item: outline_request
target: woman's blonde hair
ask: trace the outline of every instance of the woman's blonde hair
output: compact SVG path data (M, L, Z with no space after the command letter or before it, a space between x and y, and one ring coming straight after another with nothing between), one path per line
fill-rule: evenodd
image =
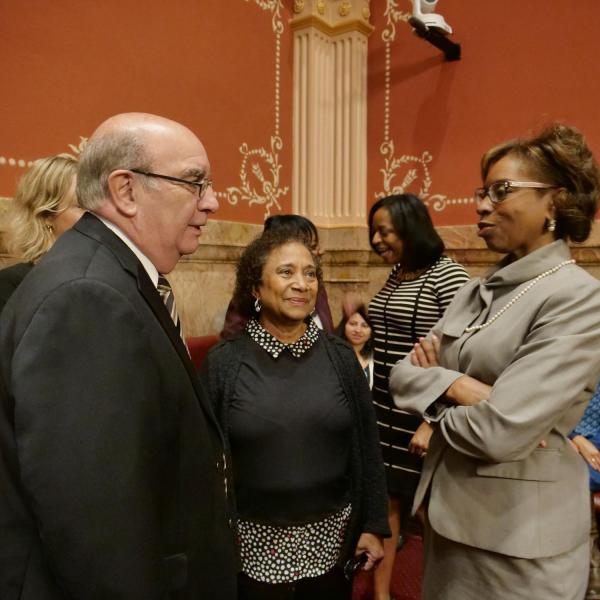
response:
M69 154L61 154L37 160L21 178L13 199L11 213L9 217L8 247L10 252L26 262L35 262L49 250L55 241L55 234L45 221L48 216L61 211L60 204L72 189L77 170L77 160Z

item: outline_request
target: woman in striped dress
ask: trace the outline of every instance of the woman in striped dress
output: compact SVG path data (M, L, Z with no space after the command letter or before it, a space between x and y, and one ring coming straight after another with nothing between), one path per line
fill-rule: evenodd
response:
M370 302L369 312L374 328L374 373L373 396L377 417L383 457L386 468L389 502L389 519L392 536L384 542L385 556L375 574L375 600L390 600L390 582L400 528L400 515L409 513L421 471L422 460L432 431L430 425L419 418L395 407L388 390L388 378L391 367L409 353L419 338L425 336L440 318L456 292L469 278L464 268L443 254L444 244L435 230L427 209L419 198L408 193L383 198L372 206L369 216L370 244L385 262L394 266L384 286Z

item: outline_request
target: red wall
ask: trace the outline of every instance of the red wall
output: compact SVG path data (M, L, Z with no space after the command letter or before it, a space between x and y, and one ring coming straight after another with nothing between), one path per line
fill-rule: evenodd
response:
M262 195L263 181L273 182L272 167L280 176L278 201L283 212L291 211L292 149L292 87L291 0L283 0L280 10L255 0L178 0L168 3L157 0L55 0L1 0L0 11L0 195L11 195L23 168L8 161L25 161L64 151L90 133L108 115L131 110L154 112L179 120L197 132L207 148L219 193L242 185L240 145L247 144L249 150L264 150L265 158L255 153L247 162L248 187ZM575 124L586 134L592 147L600 154L600 79L598 70L600 7L599 0L440 0L438 10L455 30L453 38L462 44L463 59L447 64L438 50L412 34L411 26L400 19L395 25L395 39L390 43L389 135L395 146L394 157L405 161L394 170L393 186L414 175L406 190L426 192L437 224L464 224L474 222L471 190L479 184L478 165L481 154L494 143L525 133L553 119ZM371 19L376 29L369 39L368 206L385 190L381 171L385 165L380 146L384 139L385 55L384 31L391 28L386 12L390 7L407 14L411 6L409 0L371 0ZM265 217L265 204L250 204L247 196L234 205L221 195L220 219L259 223ZM279 72L280 151L272 153L270 139L275 132L277 76ZM429 179L412 157L419 157L428 154ZM273 28L278 23L283 31L279 37Z
M3 0L0 5L0 195L10 196L23 169L18 163L65 151L82 137L87 137L104 118L122 111L142 111L160 114L182 122L197 133L207 148L218 192L240 186L241 144L271 153L270 139L275 127L276 36L272 19L285 25L280 47L281 99L280 135L283 143L279 158L282 194L279 201L284 211L291 211L291 40L288 23L291 11L286 6L278 16L255 1L231 0L177 0L168 3L157 0L54 0ZM266 206L241 200L234 206L222 197L218 218L262 223ZM252 163L258 163L265 178L270 179L269 167L259 157L248 164L249 187L262 191L262 184L251 170Z
M441 52L413 34L406 22L397 22L395 38L391 45L390 86L390 136L395 145L395 156L419 156L429 151L430 186L424 185L423 169L417 168L417 178L407 189L411 191L427 188L429 194L442 196L454 202L437 211L430 203L437 224L467 224L475 221L474 208L470 200L473 188L480 185L478 167L481 154L496 143L528 133L550 121L557 120L576 125L584 134L600 159L600 82L598 25L600 21L600 3L596 0L440 0L436 9L454 29L452 39L462 44L462 61L445 63ZM385 44L381 36L389 24L384 12L390 0L376 0L371 3L372 20L376 28L369 41L369 204L373 203L375 195L383 191L384 158L379 148L383 138L385 95ZM401 182L409 168L416 164L409 161L398 168L394 183ZM398 7L406 12L411 8L409 0L395 0Z

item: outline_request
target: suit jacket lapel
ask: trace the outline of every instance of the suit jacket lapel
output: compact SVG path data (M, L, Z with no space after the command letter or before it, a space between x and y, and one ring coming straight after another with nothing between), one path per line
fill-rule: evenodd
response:
M166 333L178 354L190 378L200 405L221 436L220 430L204 389L201 385L193 364L178 332L156 288L153 284L145 269L136 256L124 242L91 213L86 213L74 227L83 234L93 238L110 249L124 269L130 273L137 281L137 287Z
M213 423L219 432L220 430L205 391L201 385L194 366L186 348L176 328L174 323L157 290L154 286L142 264L138 262L138 272L137 276L138 284L138 288L168 336L179 356L186 370L194 388L200 404L207 416Z

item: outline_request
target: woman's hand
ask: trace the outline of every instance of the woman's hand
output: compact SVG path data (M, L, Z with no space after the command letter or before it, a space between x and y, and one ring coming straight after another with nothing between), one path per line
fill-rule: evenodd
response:
M446 391L445 395L447 400L459 405L468 406L477 404L483 400L488 400L491 393L492 387L478 380L467 375L463 375L455 380Z
M433 432L433 427L428 422L424 421L417 429L410 442L408 448L410 452L419 456L422 457L426 455L428 448L430 439Z
M356 547L355 556L365 553L367 556L367 561L361 569L367 571L374 567L383 557L383 544L381 538L374 534L365 532L361 534Z
M415 343L410 355L411 364L424 368L428 368L434 366L438 366L438 361L440 346L440 340L432 333L431 339L419 338L419 342Z
M577 435L572 438L572 442L576 449L593 469L600 472L600 452L596 446L582 435Z

